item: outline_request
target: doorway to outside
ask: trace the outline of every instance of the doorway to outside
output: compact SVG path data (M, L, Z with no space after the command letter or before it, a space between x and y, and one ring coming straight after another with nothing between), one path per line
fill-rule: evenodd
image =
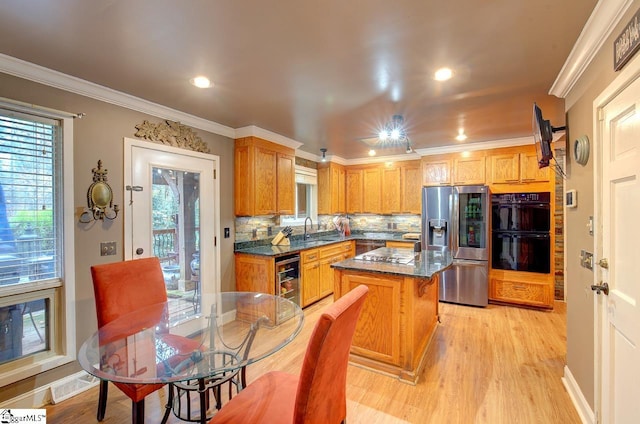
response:
M220 293L220 254L216 238L219 231L219 184L215 177L220 159L216 156L138 140L125 138L125 226L124 251L126 260L155 256L159 258L171 307L170 311L171 319L178 320L188 319L200 311L200 301L202 294Z

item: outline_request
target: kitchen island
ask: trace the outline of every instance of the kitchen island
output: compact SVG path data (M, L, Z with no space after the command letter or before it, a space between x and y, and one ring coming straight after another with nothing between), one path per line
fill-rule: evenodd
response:
M362 260L360 256L332 264L334 271L334 300L338 299L358 285L363 284L369 287L369 293L360 316L353 339L350 361L355 364L399 378L403 382L415 384L425 364L425 354L437 327L438 319L438 279L439 273L453 264L449 250L430 250L417 253L414 260L407 263L390 263L377 260ZM389 248L381 248L368 253L382 257L412 258L414 253L411 249Z

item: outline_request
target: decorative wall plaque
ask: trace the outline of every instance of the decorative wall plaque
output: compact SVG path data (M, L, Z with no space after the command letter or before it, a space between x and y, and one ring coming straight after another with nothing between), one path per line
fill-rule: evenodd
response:
M137 132L134 135L138 137L161 143L167 145L204 153L210 153L209 149L199 136L189 127L174 121L166 120L157 124L153 124L146 120L141 124L136 125Z

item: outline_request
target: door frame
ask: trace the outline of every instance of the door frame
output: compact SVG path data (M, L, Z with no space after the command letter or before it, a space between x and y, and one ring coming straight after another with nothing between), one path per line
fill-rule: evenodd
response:
M220 160L219 156L211 154L198 152L143 140L135 139L124 137L124 168L123 189L124 197L123 201L124 205L124 254L125 260L132 259L131 255L132 249L132 229L133 223L131 217L131 205L129 201L130 194L126 189L126 185L131 185L132 175L132 168L131 163L132 157L132 147L137 147L154 150L170 154L186 156L213 161L214 182L213 183L214 191L213 195L214 207L214 211L207 211L207 219L213 219L215 243L213 247L212 270L210 274L214 280L213 288L215 293L219 293L221 289L221 265L220 242L220 185L218 176L219 172ZM203 258L200 259L202 264ZM203 286L200 290L204 290Z
M632 59L616 77L601 93L593 102L593 141L592 145L594 173L593 171L594 199L594 243L593 247L594 257L593 285L599 284L601 277L601 269L597 262L602 258L603 222L602 182L603 172L602 158L603 154L602 135L604 128L604 124L601 119L603 109L616 97L640 77L640 55ZM604 410L610 406L604 402L603 392L608 388L603 387L604 364L609 358L605 356L604 346L605 328L607 317L607 300L604 295L593 295L594 322L594 412L597 422L601 422Z

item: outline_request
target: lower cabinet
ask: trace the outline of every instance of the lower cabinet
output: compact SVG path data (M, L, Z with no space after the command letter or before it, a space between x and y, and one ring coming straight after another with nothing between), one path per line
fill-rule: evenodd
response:
M386 241L386 247L389 248L409 248L413 249L415 244L415 241Z
M490 273L489 296L490 301L501 303L505 303L549 309L553 309L554 295L554 284L552 275L513 271L491 270Z
M333 293L334 287L334 272L330 265L354 256L355 254L355 245L353 241L346 241L329 245L315 249L309 249L301 252L301 264L302 274L301 278L302 290L302 306L305 307Z

